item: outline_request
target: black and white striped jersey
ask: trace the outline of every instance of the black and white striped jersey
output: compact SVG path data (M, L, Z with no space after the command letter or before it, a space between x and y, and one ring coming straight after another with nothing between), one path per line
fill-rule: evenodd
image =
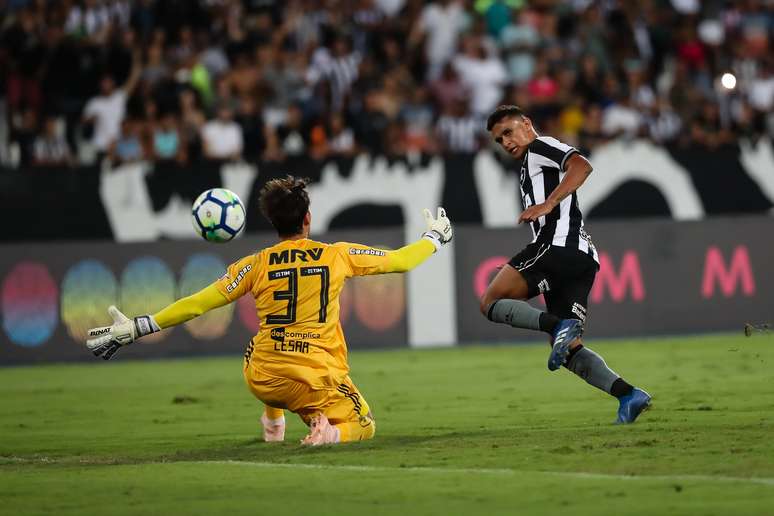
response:
M357 51L346 55L337 57L330 53L328 49L324 47L315 51L312 57L312 62L307 72L306 79L314 85L321 80L327 80L330 88L331 102L333 111L340 110L346 96L350 91L353 83L358 79L359 67L362 57Z
M479 140L480 128L482 125L480 120L473 116L463 116L459 117L446 115L442 115L438 120L436 127L436 131L446 150L453 152L465 152L472 153L477 151L479 147Z
M544 202L566 175L565 165L569 157L578 152L575 148L548 136L539 136L529 146L523 160L520 172L520 184L523 210ZM568 248L575 248L590 255L598 262L598 253L591 239L584 229L584 223L577 199L577 192L573 192L548 214L531 223L533 234L533 241Z

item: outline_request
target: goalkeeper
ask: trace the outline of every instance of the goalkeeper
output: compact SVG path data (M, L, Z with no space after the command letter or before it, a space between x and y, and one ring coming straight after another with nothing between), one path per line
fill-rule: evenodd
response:
M346 344L339 318L339 297L346 279L355 276L408 271L419 265L452 239L452 227L442 208L438 208L437 219L425 208L428 230L415 242L393 251L344 242L329 244L309 239L310 224L309 199L304 180L290 176L268 182L260 192L260 209L279 234L279 243L240 260L229 266L225 275L199 292L177 301L153 315L143 315L129 319L113 306L107 310L114 320L113 326L90 329L87 346L97 356L108 360L122 347L141 337L187 321L248 294L254 296L261 329L251 340L245 353L244 376L250 391L266 405L261 419L265 441L283 441L285 429L284 408L298 414L310 428L310 433L302 441L306 446L369 439L375 435L375 422L367 403L350 378Z

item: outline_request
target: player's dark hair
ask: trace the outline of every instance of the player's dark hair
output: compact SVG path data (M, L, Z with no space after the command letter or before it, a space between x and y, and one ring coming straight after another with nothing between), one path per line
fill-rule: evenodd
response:
M302 232L304 218L309 209L310 202L308 194L305 189L309 180L288 175L284 178L279 178L268 181L260 191L260 208L262 213L271 223L281 237L293 236Z
M500 105L488 116L486 127L488 132L500 121L508 117L516 117L523 118L525 115L522 109L515 105Z

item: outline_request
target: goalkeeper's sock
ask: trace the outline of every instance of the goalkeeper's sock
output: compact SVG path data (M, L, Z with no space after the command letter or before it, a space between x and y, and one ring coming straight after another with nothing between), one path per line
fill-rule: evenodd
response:
M268 420L273 421L280 419L284 419L284 410L266 405L264 407L264 412Z
M284 441L285 427L285 419L283 410L267 406L266 404L264 412L260 419L263 429L263 437L265 442L280 442Z
M513 327L543 331L547 333L552 334L561 320L560 318L549 313L538 310L525 301L510 299L500 299L492 303L487 310L487 316L490 321L508 324Z
M634 388L608 367L606 363L602 357L593 351L581 345L571 349L565 365L568 369L591 385L617 398L630 394Z

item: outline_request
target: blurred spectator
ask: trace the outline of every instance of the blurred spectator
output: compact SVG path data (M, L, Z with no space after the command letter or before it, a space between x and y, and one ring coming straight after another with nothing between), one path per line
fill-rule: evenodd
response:
M100 94L89 101L86 105L83 112L83 122L94 124L92 143L96 150L101 153L106 152L111 144L118 136L125 113L127 100L135 87L141 71L140 58L135 55L131 73L125 84L116 89L114 79L108 75L103 76L100 82Z
M315 85L323 80L327 81L330 94L330 109L336 111L342 108L344 101L350 90L352 84L356 81L360 62L362 58L359 52L353 50L349 39L342 35L336 35L330 50L326 47L322 47L316 50L312 57L311 63L306 76L307 80L310 84Z
M411 98L403 104L399 114L399 118L404 125L406 147L409 151L430 152L434 149L432 135L434 115L433 107L428 96L428 92L425 87L419 86L413 89ZM457 99L464 99L464 96L460 95ZM451 102L444 104L450 106Z
M310 126L307 153L313 160L324 160L328 155L329 150L326 129L320 120L318 120Z
M22 112L21 116L15 117L14 123L11 128L11 139L17 144L19 159L19 165L24 166L31 164L33 157L33 146L38 130L38 118L35 110L31 108L27 108Z
M357 139L365 148L369 152L373 155L382 154L386 148L385 142L387 129L390 124L390 120L385 114L380 105L379 93L375 90L367 91L364 101L364 111L358 118L359 125L357 128Z
M169 112L162 116L159 124L154 128L152 136L152 147L153 157L160 162L184 162L186 157L185 146L183 145L182 136L176 119L174 113Z
M113 141L108 150L108 154L113 164L123 164L135 162L143 160L146 156L142 139L142 134L141 123L137 120L126 118L121 123L120 132L117 138Z
M530 79L534 73L535 61L535 49L539 43L539 36L536 30L532 26L524 24L518 25L509 25L503 28L500 32L500 40L504 50L508 52L505 60L505 64L507 68L509 80L515 83L520 84L524 83Z
M85 0L82 5L75 4L70 11L65 26L66 33L76 36L93 38L97 40L104 40L104 34L110 27L111 15L109 5L95 0Z
M469 36L463 39L462 52L454 58L453 65L463 82L471 93L470 108L473 113L480 116L486 116L494 109L502 98L503 88L507 79L506 70L501 60L495 55L489 54L480 38L475 36Z
M43 50L40 39L43 30L42 21L37 17L31 8L24 8L17 11L17 16L10 25L3 33L2 44L7 49L11 49L16 58L9 61L8 69L3 73L6 90L8 106L12 114L18 113L26 108L33 109L37 115L41 107L42 93L37 76L43 57Z
M453 106L459 99L468 97L469 93L469 88L460 78L455 68L451 64L447 64L444 68L439 78L431 82L429 86L438 112L445 112Z
M599 61L591 54L586 54L581 59L579 72L576 79L574 90L584 98L587 102L594 103L600 103L603 98L599 89L599 82L602 72L599 65Z
M216 78L222 75L228 71L230 64L222 46L212 43L209 33L203 30L199 35L200 47L203 49L199 57L200 62L207 70L211 77Z
M466 102L461 99L454 104L449 113L443 115L437 120L436 129L440 148L443 152L452 153L472 153L479 150L482 131L482 120L469 113Z
M217 118L208 122L203 126L201 134L204 156L209 159L214 160L236 160L241 159L244 145L242 128L234 120L233 112L230 106L226 105L220 105L217 109Z
M236 56L232 69L227 74L224 80L221 84L225 85L229 92L237 96L245 96L253 94L256 90L261 78L258 68L253 65L249 56L245 53L241 53ZM222 103L228 100L220 97L219 102Z
M494 37L499 37L504 29L509 25L511 17L511 9L505 0L493 0L489 6L484 12L484 20L485 18L488 33Z
M721 119L719 108L715 102L704 102L701 111L692 119L690 127L690 138L693 143L713 148L733 142L733 138L730 132Z
M752 108L761 113L771 113L774 108L774 59L770 55L767 60L760 62L757 74L752 80L749 86L749 101Z
M186 155L194 159L198 158L201 154L200 143L200 133L206 122L206 118L203 111L199 105L196 93L190 89L184 89L179 93L180 128L182 139L187 143Z
M602 122L602 131L608 137L612 137L623 136L627 138L633 138L638 135L643 123L643 119L642 114L633 107L628 96L624 95L620 95L617 102L615 102L604 110Z
M671 107L668 101L665 99L659 101L657 105L652 106L649 111L647 116L648 134L653 141L659 143L668 143L677 139L683 126L681 119Z
M270 47L266 47L262 52L263 76L268 92L267 104L264 110L264 114L267 123L273 126L283 122L288 108L292 104L303 100L308 94L305 77L306 64L304 55L281 50Z
M559 132L563 140L573 141L577 141L577 137L581 130L585 122L585 114L580 101L577 97L573 97L560 112L558 122L560 127Z
M628 89L630 93L630 100L632 105L641 112L645 112L654 107L656 100L656 96L652 87L645 81L644 70L644 65L641 61L635 60L628 60L625 64L627 79Z
M141 80L149 86L152 87L160 82L170 76L171 71L169 65L164 61L163 48L159 42L150 46L147 51L147 56L144 68L141 73Z
M268 130L267 147L267 156L271 159L281 159L288 156L293 157L297 157L302 156L307 149L309 144L309 134L304 124L303 113L298 105L291 105L287 110L284 123L279 125L273 130Z
M43 132L37 136L34 142L33 147L32 163L36 166L63 166L73 164L71 153L68 145L63 133L59 128L59 121L54 116L49 116L45 119Z
M592 105L588 110L584 119L584 123L579 134L579 144L580 150L587 155L593 148L606 142L608 138L604 133L602 129L603 112L599 105Z
M551 72L548 61L544 55L537 60L535 69L532 77L526 84L527 91L533 99L534 104L539 105L548 104L553 102L557 99L559 92L559 83Z
M424 39L424 53L428 63L427 76L431 80L437 78L443 67L453 56L456 48L458 38L464 29L467 22L466 14L461 1L457 0L437 0L425 6L414 26L409 38L410 45L416 46Z
M335 113L331 116L329 130L330 134L328 140L328 151L330 156L352 156L357 150L353 129L347 125L342 113Z
M255 95L245 95L240 98L236 119L242 131L244 142L244 157L249 160L255 160L259 159L265 150L266 146L264 123Z
M233 82L231 76L222 76L216 81L214 95L213 104L217 106L226 106L233 111L237 109L239 104L233 85ZM206 100L204 105L207 105Z

